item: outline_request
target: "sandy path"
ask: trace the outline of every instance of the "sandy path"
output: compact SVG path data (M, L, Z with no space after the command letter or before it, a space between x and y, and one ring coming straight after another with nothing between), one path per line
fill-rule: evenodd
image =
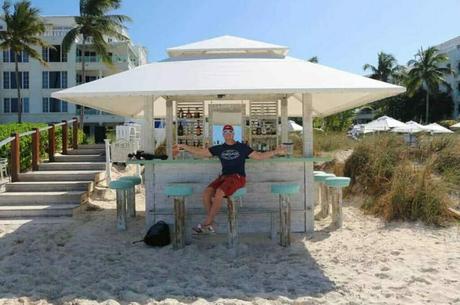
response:
M107 304L150 303L173 304L183 303L204 304L210 303L229 304L426 304L460 304L460 226L441 229L428 228L420 224L385 224L371 216L365 216L356 208L348 205L345 209L344 229L328 232L327 227L329 220L319 222L317 231L312 238L307 240L301 235L296 235L292 248L284 249L263 236L246 236L242 238L239 257L235 260L226 250L224 236L194 238L193 244L180 251L173 251L170 246L159 249L147 247L142 244L132 245L131 241L139 239L143 232L143 211L135 220L130 222L128 231L120 233L115 230L114 201L94 201L102 210L86 212L70 221L49 225L32 222L21 225L13 224L0 224L0 304L90 304L103 302Z

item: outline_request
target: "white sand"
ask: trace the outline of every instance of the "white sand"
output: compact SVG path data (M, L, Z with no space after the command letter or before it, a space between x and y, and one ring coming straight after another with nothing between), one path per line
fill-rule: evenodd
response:
M104 209L88 211L73 219L50 225L35 221L23 224L0 224L0 304L126 304L134 302L140 304L206 304L210 303L229 304L460 304L460 229L458 225L443 229L434 229L418 224L384 223L372 217L363 215L361 211L348 203L344 210L344 229L328 232L329 219L317 223L317 231L312 238L307 240L301 235L295 235L292 248L285 249L263 236L243 236L240 242L240 256L234 259L225 248L225 236L205 236L195 237L192 245L176 252L169 246L160 249L148 247L142 244L132 245L131 241L142 238L144 226L143 212L130 222L128 231L120 233L115 230L115 201L92 200L94 204ZM101 191L96 193L95 198L114 198ZM138 209L141 209L142 194L138 194Z

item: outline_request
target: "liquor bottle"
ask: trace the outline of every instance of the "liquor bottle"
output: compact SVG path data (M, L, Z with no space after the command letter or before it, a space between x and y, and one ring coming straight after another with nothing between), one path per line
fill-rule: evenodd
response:
M261 130L260 123L258 120L257 124L256 133L257 135L261 135Z
M184 134L184 129L182 123L183 122L179 122L178 131L178 136L183 136Z
M196 118L200 118L200 114L199 109L197 106L194 114L195 119Z
M202 130L200 126L200 122L198 121L197 121L197 125L195 129L195 135L197 136L201 136Z
M264 121L262 121L261 133L262 135L266 135L267 133L267 131L266 126Z
M180 118L184 118L184 114L182 108L179 108L178 117Z
M186 118L192 118L192 115L190 111L190 109L189 107L186 114Z

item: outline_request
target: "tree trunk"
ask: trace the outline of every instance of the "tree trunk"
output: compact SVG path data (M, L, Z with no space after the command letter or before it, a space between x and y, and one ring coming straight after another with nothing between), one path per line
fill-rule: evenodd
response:
M85 83L86 78L85 65L85 53L86 45L85 47L86 42L86 38L87 37L83 36L83 40L81 50L81 61L82 65L81 69L82 71L81 80L81 84ZM84 113L85 107L82 105L80 105L80 129L83 130L84 120Z
M15 50L14 54L15 68L15 76L17 88L18 112L18 123L22 123L22 104L20 88L19 76L18 59L18 54Z
M425 118L426 120L426 124L430 123L429 122L429 90L427 90L426 93L426 114Z

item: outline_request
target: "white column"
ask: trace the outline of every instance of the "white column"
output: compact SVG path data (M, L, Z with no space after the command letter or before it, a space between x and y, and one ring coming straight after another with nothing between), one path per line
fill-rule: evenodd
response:
M315 195L314 190L313 162L304 162L305 182L305 201L304 205L305 211L305 233L312 233L314 230L314 199ZM312 98L311 94L302 94L303 126L303 157L313 157L313 127L312 104Z
M281 101L281 142L284 143L288 142L288 112L287 97L283 97Z
M142 135L143 150L147 153L154 153L154 127L153 123L154 113L154 102L157 98L156 96L146 97L144 104L144 121L141 137ZM146 231L154 222L154 210L155 206L154 197L154 164L146 164L144 167L144 176L145 198L145 205Z
M173 102L169 97L166 101L166 120L165 124L166 140L166 151L169 159L173 159L172 148L173 144Z

